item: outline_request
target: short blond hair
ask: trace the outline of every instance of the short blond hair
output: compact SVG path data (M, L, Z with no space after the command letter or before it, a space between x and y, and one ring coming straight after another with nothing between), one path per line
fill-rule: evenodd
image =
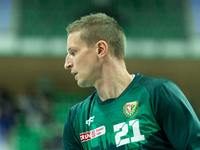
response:
M124 59L125 55L126 43L126 38L124 32L115 19L103 13L99 13L95 14L91 14L80 18L82 19L78 20L77 20L70 24L69 25L67 28L68 35L74 32L76 32L80 31L81 32L80 37L83 41L85 41L88 47L94 46L99 40L103 40L107 42L113 55L117 58L120 59Z

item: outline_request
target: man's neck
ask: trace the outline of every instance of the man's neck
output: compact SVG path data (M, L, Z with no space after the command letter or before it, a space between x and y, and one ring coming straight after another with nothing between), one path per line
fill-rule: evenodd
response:
M126 69L125 64L121 65L117 64L116 65L108 66L105 68L104 69L102 76L96 84L95 87L96 88L100 99L103 101L108 100L106 99L116 98L126 89L131 82L133 78L133 76L128 73Z

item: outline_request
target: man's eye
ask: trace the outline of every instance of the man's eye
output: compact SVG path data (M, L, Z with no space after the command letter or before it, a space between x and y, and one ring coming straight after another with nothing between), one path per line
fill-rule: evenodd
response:
M76 53L76 51L72 51L71 54L72 55L74 56Z

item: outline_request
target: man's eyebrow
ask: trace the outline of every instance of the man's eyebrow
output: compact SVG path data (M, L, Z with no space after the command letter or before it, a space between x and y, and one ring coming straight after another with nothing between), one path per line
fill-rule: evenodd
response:
M70 47L66 50L68 51L77 50L79 48L74 47Z
M66 50L68 54L70 50L71 52L72 48L70 46L69 50L67 47Z
M67 51L69 51L73 48L69 47L71 48L67 48Z

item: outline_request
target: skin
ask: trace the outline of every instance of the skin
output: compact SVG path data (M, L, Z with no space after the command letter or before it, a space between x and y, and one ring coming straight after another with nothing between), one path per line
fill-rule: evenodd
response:
M101 100L104 101L111 98L117 98L127 87L131 83L133 76L129 74L126 68L124 60L120 60L115 57L109 50L109 45L103 40L98 41L94 46L88 47L84 41L80 39L80 32L75 32L71 33L68 37L67 49L68 53L65 60L64 68L71 71L72 74L75 75L75 80L77 80L77 84L81 87L90 87L94 86L96 89Z

